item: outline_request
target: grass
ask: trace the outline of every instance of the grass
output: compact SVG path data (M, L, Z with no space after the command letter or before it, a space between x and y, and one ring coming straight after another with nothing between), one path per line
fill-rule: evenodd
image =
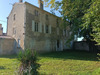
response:
M85 52L73 51L67 51L65 52L58 52L48 53L40 55L39 54L39 59L38 63L41 65L38 71L39 71L40 75L100 75L100 61L98 61L97 56L96 54L92 53ZM19 63L16 58L16 56L0 56L0 75L14 75L15 71L18 69L15 68L17 68Z
M19 62L17 60L15 55L10 55L12 56L0 56L0 75L14 75L15 73L16 70L17 72L17 67L19 64Z

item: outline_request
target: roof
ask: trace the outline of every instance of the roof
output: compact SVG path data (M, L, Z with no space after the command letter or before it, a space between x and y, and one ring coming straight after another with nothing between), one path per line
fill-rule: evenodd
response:
M59 17L55 15L54 15L49 12L45 10L43 10L38 7L33 5L33 4L26 2L23 3L28 4L29 4L35 7L40 10L45 12L56 17L60 18L62 17Z
M43 10L36 6L30 3L26 2L22 3L15 3L14 2L13 7L9 15L10 15L13 9L16 4L28 4L33 6L40 10L45 12L58 18L62 18L60 17L59 17L50 13L50 12L45 11L47 10ZM8 17L9 17L9 16L8 15Z

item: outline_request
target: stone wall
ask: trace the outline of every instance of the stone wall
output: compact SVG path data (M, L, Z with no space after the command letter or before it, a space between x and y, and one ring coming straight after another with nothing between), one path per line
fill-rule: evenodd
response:
M15 46L16 52L19 52L19 50L23 49L22 50L24 49L24 31L25 25L24 27L25 21L25 7L24 3L15 3L13 6L13 7L10 14L9 13L8 20L7 31L7 35L13 37L16 41L16 43L18 43L18 40L20 40L20 49L17 47L19 45L16 44L16 48Z
M63 35L62 32L63 32L60 28L61 27L57 26L57 20L58 18L59 24L60 26L61 22L60 18L47 12L36 7L26 2L25 5L26 3L26 19L25 34L25 47L27 48L31 48L38 51L39 52L45 52L56 51L56 42L57 40L61 41L63 40L62 35ZM37 22L38 22L39 30L38 32L34 31L32 31L32 21ZM47 33L46 34L45 27L47 25L51 27L51 31L50 31ZM38 12L38 16L35 15L35 10L39 11ZM57 27L59 28L59 33L58 35L57 33ZM46 17L47 14L48 16L48 20L44 17ZM41 25L41 29L40 27ZM60 45L61 47L61 44Z
M63 29L67 29L65 28L62 29L62 23L61 18L57 17L58 16L53 15L48 12L37 7L29 3L25 2L26 3L15 3L13 6L13 8L11 12L8 17L7 36L8 35L12 37L16 40L16 44L14 48L16 51L17 54L21 49L24 50L26 48L30 48L36 50L40 52L44 52L57 51L57 48L59 51L64 49L65 47L67 48L65 44L65 40L67 40L70 35L63 35ZM38 30L37 32L34 30L36 22L37 24L38 22ZM46 31L46 27L47 25L49 30L47 34ZM59 49L56 47L58 47L58 40L59 42ZM21 48L17 47L20 42L20 47ZM36 11L38 11L38 15L36 15ZM48 19L46 18L47 16L48 14ZM59 21L59 25L58 23ZM34 23L34 27L33 25ZM67 32L69 32L68 30Z
M14 46L15 40L12 38L5 36L0 36L0 55L6 55L15 54Z
M78 50L82 50L89 51L89 46L86 42L82 41L80 42L74 42L73 45L73 49Z

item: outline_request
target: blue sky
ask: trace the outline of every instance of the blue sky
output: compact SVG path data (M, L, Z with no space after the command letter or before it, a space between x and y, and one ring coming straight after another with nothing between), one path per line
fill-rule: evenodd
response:
M12 4L16 3L14 2L19 2L19 0L0 0L0 24L2 24L3 28L3 32L5 33L7 29L7 18L10 13L12 8ZM39 5L38 4L38 0L23 0L24 3L25 1L30 3L38 7ZM45 7L44 5L44 10L48 11L49 12L50 12L50 8L49 7ZM56 11L56 15L59 16L61 16L59 12ZM62 0L58 0L60 1Z

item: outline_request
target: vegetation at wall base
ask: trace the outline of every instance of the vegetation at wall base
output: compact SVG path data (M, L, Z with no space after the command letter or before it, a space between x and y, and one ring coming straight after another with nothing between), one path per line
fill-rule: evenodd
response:
M18 59L21 63L19 67L19 71L18 74L21 75L37 75L38 73L38 71L37 71L40 65L37 63L38 58L37 60L37 55L36 51L34 51L30 49L24 49L26 50L22 52L21 50L20 54L19 52Z

